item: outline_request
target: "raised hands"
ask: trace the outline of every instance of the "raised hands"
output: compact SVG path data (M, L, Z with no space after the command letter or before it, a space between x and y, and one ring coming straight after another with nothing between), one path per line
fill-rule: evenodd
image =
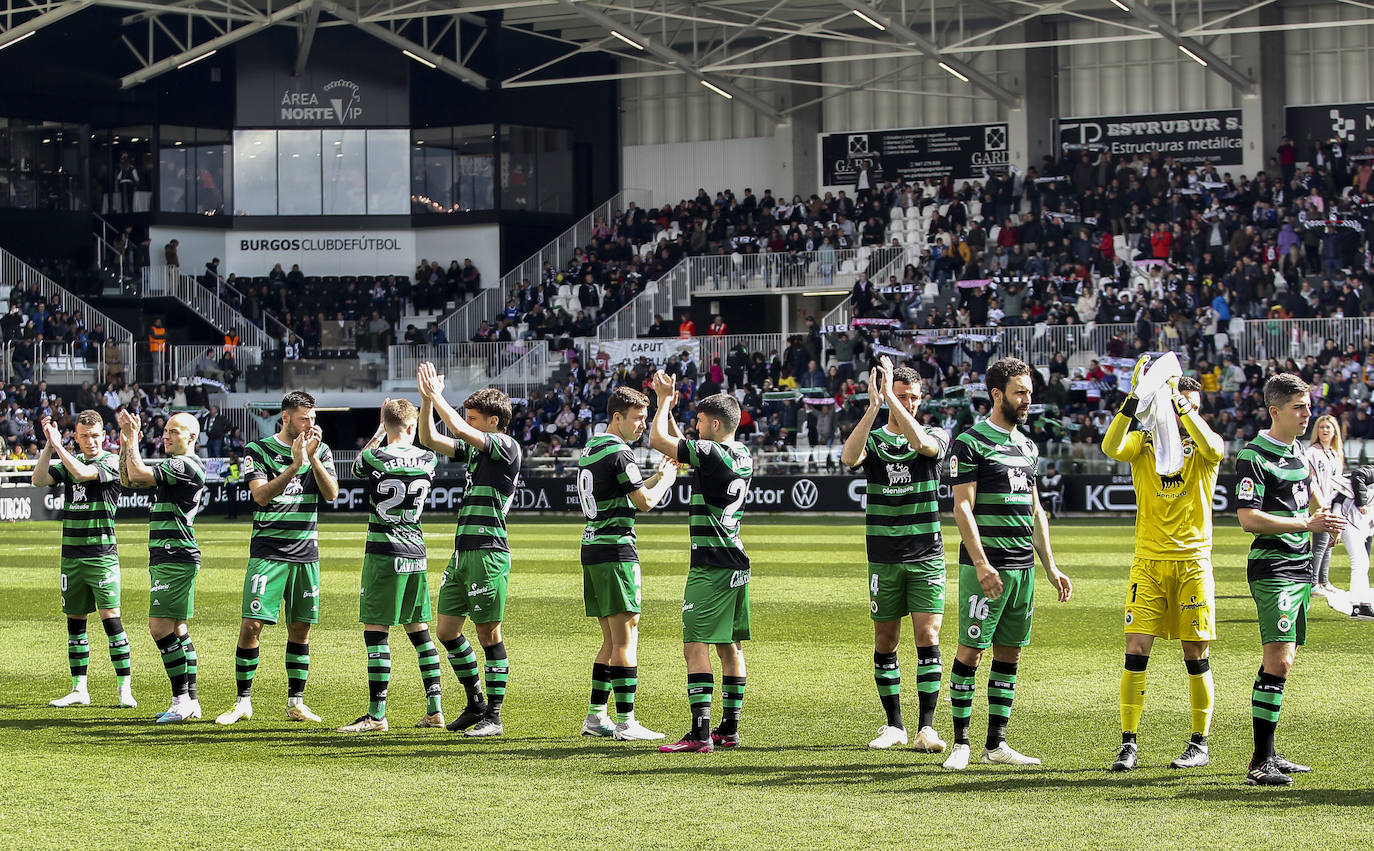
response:
M442 396L444 391L445 379L443 375L438 374L433 364L429 362L422 362L417 371L417 386L422 397L431 401Z
M654 391L660 404L670 403L675 398L676 390L676 378L660 370L655 372L652 381Z
M62 443L60 431L50 417L44 416L40 422L40 429L48 444L55 448Z

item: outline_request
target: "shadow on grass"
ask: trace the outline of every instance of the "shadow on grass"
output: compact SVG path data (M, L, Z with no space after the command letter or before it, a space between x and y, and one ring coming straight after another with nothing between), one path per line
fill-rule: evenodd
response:
M1374 804L1374 790L1363 790L1294 787L1274 789L1265 789L1243 785L1241 780L1233 787L1195 790L1178 795L1179 798L1189 798L1200 801L1248 804L1267 808L1291 806L1321 806L1368 807Z

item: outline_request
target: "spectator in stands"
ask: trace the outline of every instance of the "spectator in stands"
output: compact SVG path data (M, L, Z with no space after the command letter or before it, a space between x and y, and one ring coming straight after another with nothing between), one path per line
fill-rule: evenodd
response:
M728 333L726 324L721 315L715 315L712 322L708 327L707 336L723 336Z
M684 339L696 337L696 328L689 311L682 311L680 314L680 320L678 328L678 337Z

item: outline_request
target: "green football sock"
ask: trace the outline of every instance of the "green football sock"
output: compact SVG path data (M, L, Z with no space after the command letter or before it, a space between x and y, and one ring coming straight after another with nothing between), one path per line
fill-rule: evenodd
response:
M368 661L367 666L369 685L369 696L368 715L379 720L385 717L387 696L391 669L391 659L387 632L367 630L364 635Z
M433 642L429 631L426 629L415 632L407 633L417 652L419 668L426 697L427 714L433 715L442 711L441 702L441 681L440 677L441 665L438 650Z

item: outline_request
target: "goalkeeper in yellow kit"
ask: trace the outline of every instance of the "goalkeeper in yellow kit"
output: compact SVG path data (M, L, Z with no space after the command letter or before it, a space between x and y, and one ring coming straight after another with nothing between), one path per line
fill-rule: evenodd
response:
M1126 654L1120 689L1122 745L1112 771L1133 771L1137 762L1137 730L1144 707L1147 663L1154 639L1180 640L1188 673L1192 716L1192 736L1181 756L1171 763L1172 768L1204 767L1210 761L1207 739L1213 707L1213 682L1208 659L1208 642L1214 639L1214 584L1210 555L1212 543L1212 500L1225 444L1199 414L1201 384L1189 376L1170 380L1163 392L1171 392L1184 454L1183 468L1170 477L1157 474L1155 435L1132 426L1141 400L1134 394L1149 358L1143 355L1137 363L1132 376L1132 391L1110 424L1101 445L1108 457L1130 464L1137 505L1134 559L1130 571L1124 619Z

